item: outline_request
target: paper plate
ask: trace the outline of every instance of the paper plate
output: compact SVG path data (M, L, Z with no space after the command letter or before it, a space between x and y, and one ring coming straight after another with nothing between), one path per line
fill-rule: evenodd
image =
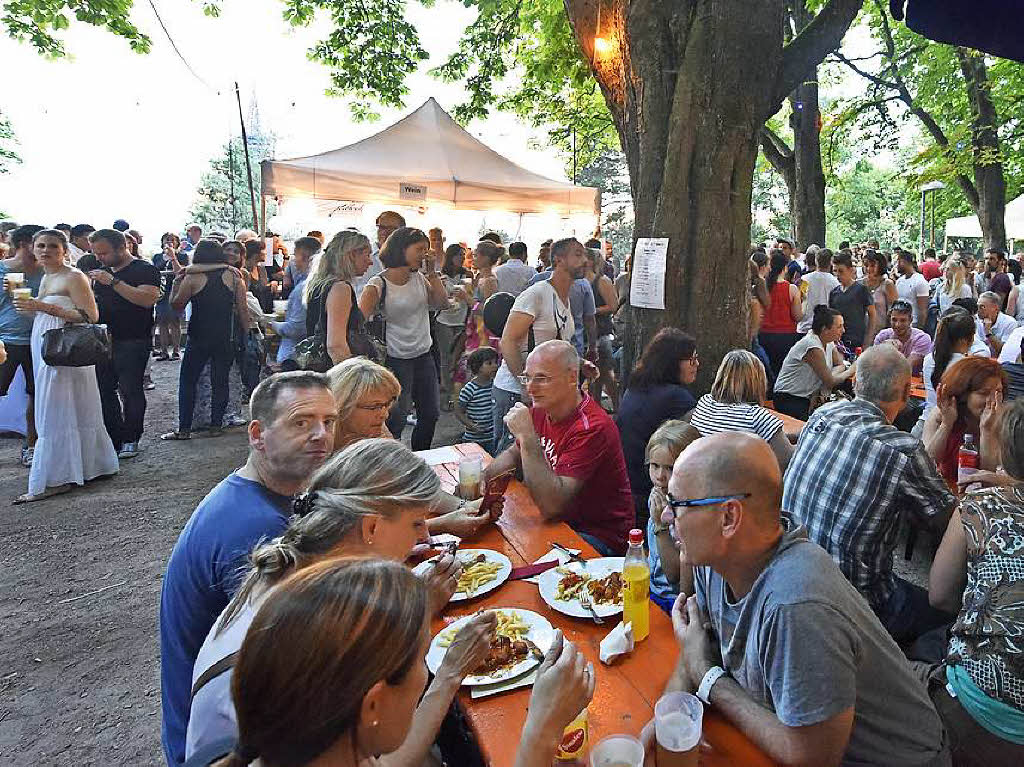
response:
M592 619L592 614L575 598L571 600L557 599L558 583L564 575L557 571L562 568L551 568L538 576L538 584L542 599L554 609L572 617ZM587 559L585 568L578 562L572 561L561 567L578 572L584 572L596 579L602 578L613 572L622 573L624 557L606 557L604 558ZM622 605L595 604L594 609L601 618L614 616L622 612Z
M530 629L523 637L530 640L545 654L553 641L554 630L546 618L539 614L528 610L516 608L493 608L497 611L517 615ZM529 654L525 659L515 665L492 676L484 676L470 675L465 678L462 685L469 686L489 685L513 679L531 670L541 662ZM432 674L436 674L447 651L447 647L441 647L442 637L452 631L456 632L475 616L469 615L457 620L433 637L426 658L426 664Z

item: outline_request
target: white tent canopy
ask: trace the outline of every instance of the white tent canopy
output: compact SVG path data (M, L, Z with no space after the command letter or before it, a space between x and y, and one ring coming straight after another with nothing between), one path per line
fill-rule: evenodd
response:
M1024 194L1006 204L1004 217L1007 239L1024 239ZM945 237L981 238L983 233L977 216L967 216L947 219L945 223Z
M268 160L261 163L263 195L271 197L302 197L342 201L368 202L398 206L435 206L459 210L503 210L515 213L600 214L599 190L550 179L524 169L487 147L459 126L432 97L417 110L381 132L349 146L316 155L284 160Z

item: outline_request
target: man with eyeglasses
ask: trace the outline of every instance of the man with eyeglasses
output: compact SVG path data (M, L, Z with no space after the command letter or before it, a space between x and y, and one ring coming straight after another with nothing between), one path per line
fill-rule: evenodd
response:
M586 265L586 251L576 238L564 238L551 245L552 272L550 278L527 287L516 299L511 309L502 334L500 345L503 360L492 386L495 451L500 452L510 444L511 436L504 422L504 417L514 405L522 400L523 389L518 379L524 372L526 357L535 346L553 339L572 341L576 328L570 304L570 292L575 281L583 276Z
M511 470L521 469L524 481L545 520L566 522L603 556L621 555L624 551L629 530L634 526L634 508L618 430L610 416L588 395L581 395L578 385L580 358L573 345L563 340L551 340L538 345L528 356L522 381L525 393L533 400L532 409L518 402L505 414L504 423L516 442L496 458L484 472L484 480Z
M786 764L841 765L950 765L939 716L903 654L865 602L822 548L807 539L806 531L781 515L782 482L776 458L765 442L752 434L726 432L696 440L678 457L673 468L663 522L672 525L680 547L680 572L689 574L671 614L681 652L666 691L690 691L729 720L775 761Z

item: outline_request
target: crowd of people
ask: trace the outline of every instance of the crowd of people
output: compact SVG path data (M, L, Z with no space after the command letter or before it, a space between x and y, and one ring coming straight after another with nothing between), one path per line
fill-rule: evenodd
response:
M513 471L521 478L543 520L566 523L602 556L622 555L633 527L645 530L653 601L670 615L681 647L666 689L696 692L779 764L1011 765L1024 757L1024 675L1020 667L1024 581L1024 400L1014 400L1022 379L1019 260L991 250L980 264L966 251L923 260L896 248L896 274L877 244L798 252L785 239L752 251L750 262L751 343L718 359L710 391L697 397L700 335L666 326L647 341L636 365L623 370L615 337L630 283L598 246L569 237L546 242L532 267L525 244L488 235L472 248L411 227L393 210L377 218L376 243L353 229L298 238L282 263L268 258L262 238L203 236L198 226L163 237L156 267L136 255L141 240L129 231L17 227L1 273L21 275L33 298L6 290L0 299L1 381L9 385L18 366L34 384L34 424L23 453L31 466L28 500L116 471L119 459L138 454L148 363L176 356L183 321L187 330L179 380L179 424L165 439L190 439L198 407L209 410L208 433L223 433L234 374L247 394L249 460L210 491L188 520L169 557L160 600L163 743L168 765L423 764L435 757L440 730L461 682L485 655L497 618L482 611L460 631L432 681L423 669L430 624L454 594L461 566L450 552L434 558L415 575L406 567L441 532L471 540L504 513L445 493L418 451L431 446L440 413L451 409L471 440L493 453L482 481ZM598 672L559 634L539 669L516 764L549 765L564 728L592 697ZM98 320L111 328L113 359L102 369L49 366L40 357L40 335L52 326ZM907 528L930 530L939 540L926 589L895 574L895 549ZM965 444L977 450L977 472L962 477L959 456ZM921 374L927 395L920 407L911 400L912 377ZM798 438L787 436L785 415L805 422ZM399 439L411 421L411 450ZM207 377L208 401L196 395Z

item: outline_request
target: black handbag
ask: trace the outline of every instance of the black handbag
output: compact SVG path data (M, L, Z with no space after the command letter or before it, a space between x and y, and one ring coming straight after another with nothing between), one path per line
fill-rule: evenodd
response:
M86 314L80 309L76 309L83 318L83 323L69 323L61 327L48 330L43 334L42 345L42 357L47 366L80 367L97 365L111 360L112 342L106 325L90 323Z
M321 304L321 314L317 321L316 332L298 343L293 353L293 358L301 369L325 373L335 365L327 350L327 334L326 325L327 321L326 294L329 288L323 292L324 299ZM377 361L381 358L372 338L364 325L357 329L350 328L345 336L352 356L364 356L373 361ZM352 298L353 311L357 306L353 289Z

